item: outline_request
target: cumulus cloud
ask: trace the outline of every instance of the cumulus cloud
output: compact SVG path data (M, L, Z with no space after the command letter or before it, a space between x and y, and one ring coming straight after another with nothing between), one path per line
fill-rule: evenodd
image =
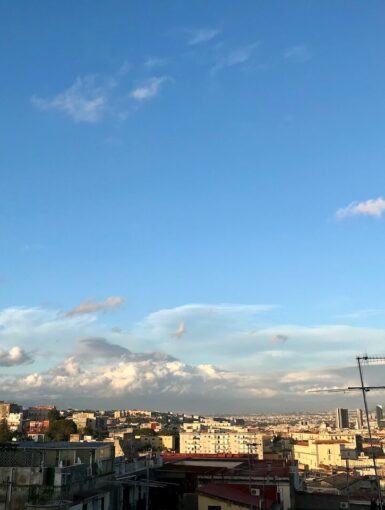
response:
M40 399L49 397L75 404L81 399L94 398L113 407L118 402L124 402L138 398L142 405L147 402L166 402L186 406L186 402L198 402L199 411L212 409L213 402L222 402L222 409L232 410L241 403L245 412L251 412L257 404L261 408L275 408L279 405L281 409L289 410L298 409L298 401L300 397L302 407L319 409L323 406L339 405L336 394L330 395L321 393L309 394L309 390L353 386L357 385L358 375L357 368L353 366L337 367L325 367L321 369L310 369L263 373L245 373L222 369L210 363L196 364L187 363L163 353L130 352L124 347L108 343L107 339L88 339L91 350L96 345L103 347L99 353L107 352L107 356L99 363L95 364L92 359L78 355L76 351L51 369L15 377L2 375L0 381L3 393L6 398ZM369 384L384 377L384 366L375 366L365 373L365 379ZM122 356L114 356L122 352Z
M236 66L247 62L252 56L257 45L258 44L254 43L249 45L241 47L231 51L224 57L219 60L214 66L211 70L211 74L214 74L221 70L225 68Z
M9 367L21 365L31 363L34 361L30 353L27 353L25 350L18 346L15 346L7 350L0 351L0 367Z
M275 391L262 385L263 381L254 375L246 375L222 370L210 364L196 365L186 364L179 360L163 355L156 356L152 353L133 353L133 356L109 363L106 359L104 364L93 365L85 360L81 360L76 356L70 356L57 366L45 372L28 374L24 377L2 379L2 386L8 394L16 394L23 391L25 395L37 395L42 393L55 391L56 395L76 396L93 394L102 398L107 396L112 397L123 395L144 395L161 393L180 395L184 394L202 396L211 391L217 396L234 395L253 396L255 390L259 389L263 398L267 390L270 397Z
M307 45L297 45L287 48L284 52L284 57L288 60L297 63L303 63L310 60L312 57L312 53Z
M382 351L385 340L385 329L361 328L344 325L305 326L292 324L279 324L273 317L280 312L279 308L269 305L215 304L188 304L151 313L128 330L127 325L114 334L104 315L88 312L65 316L61 311L42 307L28 308L10 308L0 311L0 346L18 345L25 353L43 348L55 354L48 357L40 353L35 362L34 372L16 376L9 375L16 372L11 364L3 373L0 383L5 398L40 398L56 395L71 405L77 405L81 398L87 399L86 380L90 384L88 392L96 380L95 405L110 405L109 395L125 406L124 393L116 390L120 383L116 378L122 376L126 381L122 386L127 389L131 381L129 374L134 373L141 381L129 392L131 402L137 397L138 406L143 396L156 407L159 395L163 406L168 407L172 403L181 408L188 402L194 402L195 410L209 409L216 401L220 410L253 410L259 395L271 395L270 400L260 403L266 408L284 404L288 409L297 407L296 399L310 388L357 385L357 373L355 367L350 371L339 368L355 360L356 355L363 352L378 353ZM308 409L323 402L333 406L328 396L317 395L317 402L312 395L303 401L303 407ZM182 341L175 341L171 333L183 330L181 323L189 327ZM13 355L20 362L23 358L23 353ZM178 387L184 388L184 393L176 393ZM3 353L3 358L8 359L10 354ZM378 374L377 384L384 374ZM77 397L77 384L81 389ZM208 402L203 404L202 394ZM168 387L175 388L168 394Z
M130 94L133 99L137 101L143 101L148 100L156 96L160 91L161 86L169 79L164 76L160 77L153 77L151 78L141 85L135 88Z
M39 109L46 111L50 110L62 112L76 122L95 123L101 120L105 114L108 107L109 95L110 90L114 87L115 82L110 79L100 83L95 75L78 77L70 87L62 92L54 96L45 98L37 96L32 97L32 104Z
M97 302L93 302L92 300L85 300L79 305L68 312L66 314L67 317L71 317L77 315L95 313L93 312L103 311L111 309L118 308L122 306L125 300L122 296L109 296L105 300Z
M379 196L378 198L360 202L351 202L347 207L341 208L336 211L336 219L341 220L354 216L370 216L378 218L382 216L385 211L385 199Z
M188 44L192 46L210 41L219 35L221 31L217 29L207 28L199 28L197 29L187 29L186 31L189 37Z

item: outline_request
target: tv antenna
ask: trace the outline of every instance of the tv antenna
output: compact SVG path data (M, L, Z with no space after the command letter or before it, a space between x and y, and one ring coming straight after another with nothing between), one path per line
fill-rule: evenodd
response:
M374 448L373 438L371 429L367 399L367 393L372 390L378 390L385 389L385 386L368 386L364 384L363 371L363 365L378 365L385 364L385 356L370 356L366 355L356 357L359 373L361 385L359 386L352 386L344 388L335 388L315 390L309 390L309 392L319 392L328 393L341 392L345 393L351 391L361 391L363 399L368 432L371 452L372 462L377 488L377 492L379 504L379 510L384 510L380 481Z

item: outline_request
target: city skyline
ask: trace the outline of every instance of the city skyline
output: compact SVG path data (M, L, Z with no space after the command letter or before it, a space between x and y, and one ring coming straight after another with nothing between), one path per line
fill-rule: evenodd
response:
M385 7L380 1L331 4L301 0L293 3L245 1L238 11L230 1L196 2L193 8L168 2L70 2L60 5L44 1L19 4L4 1L0 7L2 23L0 51L4 78L0 84L2 103L1 199L0 302L0 398L95 407L133 405L205 412L294 411L359 407L361 395L311 394L307 390L358 385L355 357L364 353L382 354L385 337L385 309L383 271L385 192L383 132L384 33L381 14ZM369 383L379 383L385 367L366 369ZM370 402L382 402L382 392L370 397Z

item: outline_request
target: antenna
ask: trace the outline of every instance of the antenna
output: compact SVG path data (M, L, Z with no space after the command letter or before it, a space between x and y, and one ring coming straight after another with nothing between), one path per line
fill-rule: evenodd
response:
M308 390L309 393L328 393L341 392L345 393L351 391L361 391L363 398L365 410L369 439L371 451L372 463L376 481L379 504L379 509L384 510L380 481L378 474L378 470L374 448L370 422L369 417L369 413L366 393L372 390L380 390L385 389L385 386L367 386L364 384L362 364L371 365L380 365L385 364L385 356L370 356L366 355L356 357L359 373L361 385L359 386L354 386L343 388L332 388Z
M376 480L379 503L380 510L383 510L382 495L380 482L374 449L373 440L371 431L371 427L369 418L369 414L366 394L368 390L364 383L363 374L362 363L371 364L385 364L385 357L373 356L372 358L366 355L361 357L357 356L357 361L359 372L361 384L361 388L364 404L368 430L369 438L371 449L371 454L373 463L373 467Z

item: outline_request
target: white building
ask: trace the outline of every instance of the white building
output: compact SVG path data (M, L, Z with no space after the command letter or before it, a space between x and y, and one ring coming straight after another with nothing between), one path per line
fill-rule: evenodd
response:
M187 432L180 432L180 453L201 454L250 454L257 455L259 459L263 459L264 446L270 443L271 438L263 434L245 430L241 432L223 431Z
M22 430L23 417L23 413L9 413L9 414L6 419L10 431L15 432L21 432Z

